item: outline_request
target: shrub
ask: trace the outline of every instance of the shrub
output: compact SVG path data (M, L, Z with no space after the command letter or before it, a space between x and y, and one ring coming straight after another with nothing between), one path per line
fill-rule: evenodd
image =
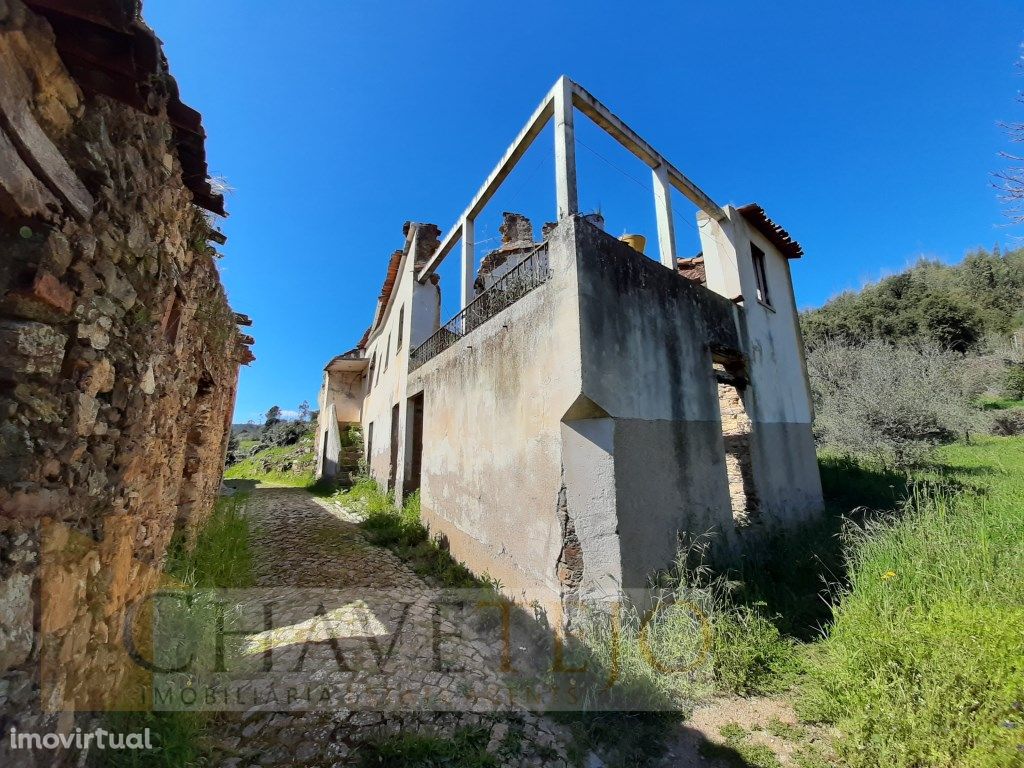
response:
M796 651L792 641L783 638L777 627L755 607L737 606L729 610L722 611L714 622L712 653L715 675L720 687L737 694L774 693L785 689L791 681L796 670Z
M294 444L310 432L310 425L300 421L279 421L265 427L262 438L262 443L271 446L285 446Z
M990 430L991 434L999 436L1011 436L1024 435L1024 410L1018 409L997 413L992 419Z
M1015 363L1010 365L1005 375L1004 384L1004 392L1007 397L1014 400L1024 400L1024 363Z
M815 433L821 445L837 451L874 457L887 466L904 467L916 464L936 445L951 442L978 423L978 414L972 403L980 393L980 384L971 373L965 356L932 345L900 346L874 341L858 346L828 341L808 353L807 364L816 412Z

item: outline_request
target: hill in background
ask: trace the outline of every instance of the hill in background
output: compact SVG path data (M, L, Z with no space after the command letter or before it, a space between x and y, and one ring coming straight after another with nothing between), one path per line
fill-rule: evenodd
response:
M949 349L965 352L979 349L983 344L1007 338L1024 326L1024 248L1002 254L998 248L993 251L980 250L968 253L961 263L953 266L923 259L904 272L885 278L858 291L844 292L821 307L801 313L801 324L807 348L813 349L828 339L853 344L875 339L897 344L913 340L931 341Z

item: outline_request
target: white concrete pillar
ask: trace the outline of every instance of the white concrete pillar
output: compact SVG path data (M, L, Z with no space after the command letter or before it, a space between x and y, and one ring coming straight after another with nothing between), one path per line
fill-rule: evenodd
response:
M735 222L739 215L731 205L725 208L727 216L720 222L701 211L697 213L698 228L704 260L707 288L731 300L743 295L739 265L739 257L737 245L735 241Z
M467 218L462 221L462 254L461 309L465 309L474 297L473 292L475 257L474 228L474 219Z
M674 232L674 225L672 215L671 190L668 174L668 170L666 164L662 164L652 170L652 175L660 262L665 266L675 271L676 267Z
M557 216L558 220L578 213L578 205L574 129L574 113L571 84L567 77L562 76L556 86L554 96L554 123L556 191Z

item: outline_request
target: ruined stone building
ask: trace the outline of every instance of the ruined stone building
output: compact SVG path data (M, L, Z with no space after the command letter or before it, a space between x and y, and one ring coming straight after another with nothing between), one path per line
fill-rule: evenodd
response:
M472 570L497 578L512 596L542 605L554 618L576 600L607 600L623 589L643 587L651 573L672 564L682 537L714 533L714 547L725 556L774 529L798 525L823 509L811 424L812 412L790 270L802 248L756 204L720 207L588 92L564 77L549 93L454 228L444 238L433 224L406 224L404 245L391 256L374 318L356 348L329 361L320 398L319 473L330 477L337 469L338 434L349 424L361 424L369 472L399 497L419 489L423 519ZM657 261L603 231L600 217L579 215L576 191L574 117L586 115L652 168L658 229ZM476 263L472 222L547 121L554 120L557 217L536 239L530 221L506 213L502 246ZM696 205L702 252L698 257L676 258L669 188L675 188ZM437 266L458 243L462 243L461 312L442 325Z
M73 710L101 709L118 695L126 659L123 648L127 615L158 579L172 536L191 537L210 511L219 488L239 365L252 359L238 324L249 321L231 311L219 278L212 242L223 242L210 214L223 214L223 200L208 183L201 116L182 102L154 33L141 20L137 1L82 3L71 0L0 0L0 469L0 711L4 730L66 731L75 724ZM52 764L53 751L5 753L6 739L0 746L0 765Z

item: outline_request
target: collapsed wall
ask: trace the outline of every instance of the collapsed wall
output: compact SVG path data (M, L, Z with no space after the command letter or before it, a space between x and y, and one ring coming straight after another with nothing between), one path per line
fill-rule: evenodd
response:
M210 239L223 243L204 210L223 210L206 179L199 116L180 102L155 37L137 18L138 7L127 0L82 9L72 2L0 1L0 479L0 725L25 731L69 731L75 719L61 710L102 709L126 673L124 653L117 652L130 611L158 579L173 535L189 539L210 512L219 488L239 366L252 358L220 282ZM52 764L53 752L23 750L5 755L6 738L0 750L3 765ZM103 61L110 71L89 69L89 60Z

